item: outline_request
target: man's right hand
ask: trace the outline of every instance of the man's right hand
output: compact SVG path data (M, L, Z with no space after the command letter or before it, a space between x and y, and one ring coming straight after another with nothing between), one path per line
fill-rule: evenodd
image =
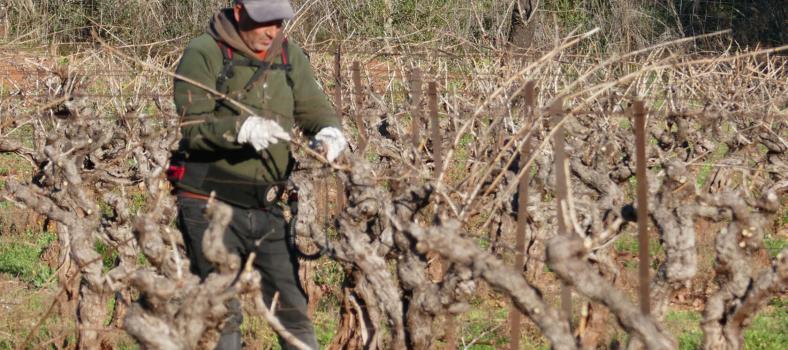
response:
M248 143L259 152L271 145L279 142L279 140L290 141L291 137L277 122L257 116L251 116L242 124L237 137L238 143Z

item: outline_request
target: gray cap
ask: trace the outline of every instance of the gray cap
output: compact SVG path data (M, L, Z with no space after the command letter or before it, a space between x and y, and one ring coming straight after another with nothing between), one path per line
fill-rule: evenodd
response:
M277 20L282 20L291 19L294 15L293 9L288 0L237 0L237 2L243 4L248 14L254 21L262 23Z

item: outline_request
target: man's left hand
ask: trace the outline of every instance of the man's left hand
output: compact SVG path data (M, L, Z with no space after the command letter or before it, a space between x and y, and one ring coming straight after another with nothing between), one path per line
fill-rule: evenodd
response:
M319 142L325 147L326 153L326 157L329 162L333 162L347 147L348 144L346 139L340 130L334 127L327 127L322 129L315 135L314 139Z

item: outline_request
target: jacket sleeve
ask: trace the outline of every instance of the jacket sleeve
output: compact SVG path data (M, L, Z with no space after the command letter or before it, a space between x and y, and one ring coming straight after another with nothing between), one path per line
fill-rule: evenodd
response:
M290 48L288 51L288 57L293 68L291 75L293 82L294 110L294 116L296 124L301 128L311 134L315 134L321 129L325 127L336 127L341 129L341 125L336 115L333 107L329 102L327 97L322 88L318 83L309 61L303 50L292 42L289 42Z
M183 118L181 129L182 134L181 149L185 151L206 151L237 150L244 147L236 142L238 131L246 116L224 116L220 118L215 116L214 111L216 107L216 96L192 83L179 78L183 77L201 84L212 89L216 89L216 78L222 62L211 62L205 49L192 42L186 49L180 61L176 72L177 76L174 83L174 101L178 115Z

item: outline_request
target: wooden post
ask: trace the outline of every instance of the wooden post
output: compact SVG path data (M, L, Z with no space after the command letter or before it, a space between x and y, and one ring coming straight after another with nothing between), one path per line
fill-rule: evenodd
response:
M354 86L355 104L354 123L355 121L358 131L360 140L359 141L359 152L363 153L367 143L367 139L365 127L361 113L363 105L362 101L363 97L363 88L361 82L361 66L358 61L354 61L352 68L352 78Z
M648 315L650 312L650 263L649 248L648 225L648 199L647 164L648 161L646 153L646 113L643 101L635 101L634 106L634 119L636 143L636 168L637 190L637 211L639 246L639 284L640 304L642 313Z
M525 247L525 238L528 216L527 209L529 177L530 172L525 171L520 179L518 189L518 200L517 223L516 240L515 267L518 271L522 271L524 263ZM519 350L520 346L521 330L520 325L522 317L522 313L512 304L509 315L510 331L510 350ZM529 81L525 85L526 109L523 118L523 123L530 123L529 116L533 113L535 105L534 92L535 82ZM526 165L530 152L530 137L522 141L519 164L521 170Z
M563 208L568 205L568 167L567 156L565 150L565 135L563 126L557 126L563 120L563 97L559 97L550 108L550 114L552 115L553 127L557 128L554 134L554 161L556 177L556 199L558 230L558 234L570 234L570 225L566 220L567 214ZM561 286L561 302L564 315L567 319L571 320L572 311L571 290L564 282Z
M414 147L418 148L420 144L421 114L422 88L422 74L420 68L414 68L411 73L410 80L411 106L411 141Z

